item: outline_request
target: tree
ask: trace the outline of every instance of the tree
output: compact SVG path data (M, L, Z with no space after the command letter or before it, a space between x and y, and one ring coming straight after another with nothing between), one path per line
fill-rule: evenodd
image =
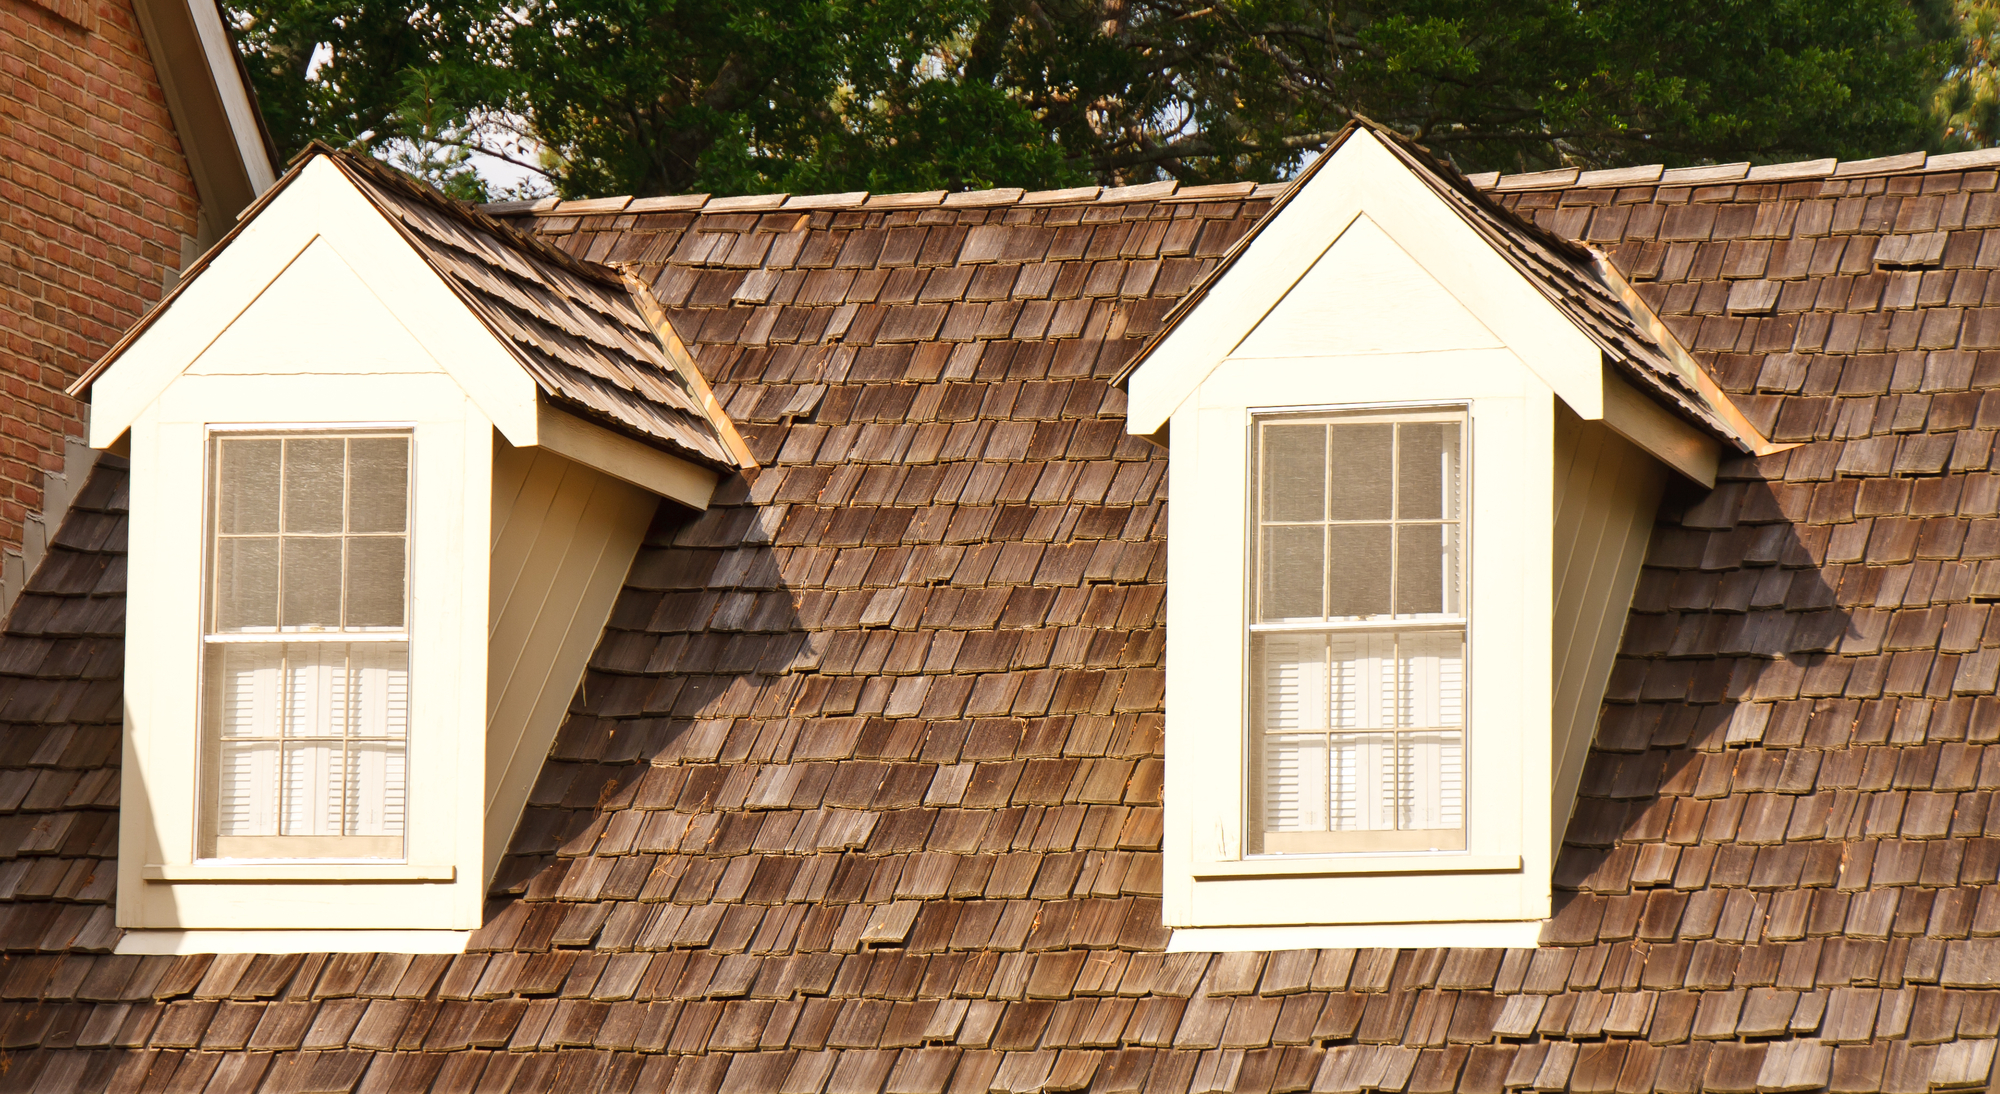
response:
M1955 6L1957 29L1952 62L1932 101L1932 112L1942 132L1944 146L1956 150L1991 147L2000 142L2000 4L1992 0L1960 0Z
M282 144L320 135L369 148L398 147L430 177L465 172L453 149L491 148L494 131L516 126L561 194L873 190L1124 183L1171 177L1190 182L1283 178L1357 113L1393 126L1472 170L1884 154L1937 142L1931 99L1954 52L1950 0L1512 0L741 0L483 0L439 10L404 0L253 0L239 14L254 77Z
M1149 20L1134 28L1137 41L1168 60L1180 129L1101 151L1097 169L1130 170L1150 165L1180 177L1215 178L1280 169L1358 112L1395 127L1472 170L1528 170L1556 166L1871 155L1920 147L1928 136L1923 102L1940 69L1950 22L1942 0L1705 0L1674 5L1647 0L1520 0L1499 6L1480 0L1150 0Z
M492 8L475 3L435 7L410 0L241 0L232 7L238 45L257 93L263 117L283 156L290 157L315 138L337 146L376 152L460 197L486 196L470 166L466 130L477 113L474 97L462 94L450 76L478 53L471 43L491 25Z

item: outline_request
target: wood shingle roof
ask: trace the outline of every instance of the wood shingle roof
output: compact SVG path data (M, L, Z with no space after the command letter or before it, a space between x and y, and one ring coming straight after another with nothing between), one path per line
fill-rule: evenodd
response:
M1546 230L1599 245L1763 433L1796 449L1727 463L1715 492L1672 497L1663 511L1556 877L1560 906L1537 949L1168 953L1158 914L1166 459L1125 432L1113 376L1172 306L1269 207L1269 196L645 212L556 210L517 221L575 257L626 265L649 282L759 462L694 519L665 510L649 536L496 880L487 922L465 955L113 956L107 903L116 796L123 467L103 462L0 644L0 1090L764 1091L821 1094L1084 1090L1126 1094L1244 1091L1915 1092L1986 1086L2000 1027L2000 523L2000 283L2000 188L1993 170L1492 190Z

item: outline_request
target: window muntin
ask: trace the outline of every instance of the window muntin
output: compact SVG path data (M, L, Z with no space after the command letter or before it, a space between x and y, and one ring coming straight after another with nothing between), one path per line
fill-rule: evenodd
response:
M412 437L407 433L217 434L210 439L210 572L204 636L203 858L403 858L409 710L408 545Z
M1252 499L1251 743L1258 759L1249 764L1250 854L1463 850L1465 846L1465 415L1460 411L1272 417L1255 419Z

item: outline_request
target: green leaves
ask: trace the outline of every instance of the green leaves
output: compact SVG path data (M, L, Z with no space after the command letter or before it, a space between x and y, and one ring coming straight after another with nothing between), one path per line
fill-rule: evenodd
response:
M2000 114L2000 84L1988 71L2000 0L1963 0L1964 37L1941 0L1522 0L740 0L483 0L441 7L403 0L247 0L237 13L248 61L276 137L290 151L312 136L374 150L437 183L475 194L467 153L519 141L559 194L875 190L1130 183L1168 176L1191 182L1283 178L1356 113L1396 127L1471 170L1880 154L1922 146L1947 116L1960 142L1991 131Z

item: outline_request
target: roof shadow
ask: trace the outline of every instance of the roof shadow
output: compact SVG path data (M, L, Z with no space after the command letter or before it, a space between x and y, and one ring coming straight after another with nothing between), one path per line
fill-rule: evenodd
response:
M814 643L799 615L799 599L785 583L769 519L784 508L747 505L750 481L740 474L723 482L711 509L699 513L662 501L490 888L486 940L503 949L519 940L498 938L526 913L504 914L519 896L532 905L556 896L596 901L629 900L680 880L653 856L703 851L728 840L732 820L788 806L815 747L797 739L805 722L790 717L806 675L827 651ZM596 909L595 925L570 924L535 947L592 945L611 905L542 904L553 912ZM617 867L579 891L577 878L593 854L620 855L595 861ZM884 698L863 695L871 685L894 690L891 676L855 677L857 704ZM854 751L851 737L825 759Z
M1867 796L1855 789L1887 789L1899 759L1870 745L1925 745L1936 764L1943 745L1965 739L1977 705L1992 703L1994 665L1947 651L1977 647L1978 626L1956 646L1950 604L1965 601L1974 565L1955 561L1966 521L1812 523L1808 513L1842 498L1850 513L1859 481L1725 481L1709 493L1687 489L1663 503L1553 880L1556 914L1543 933L1543 944L1759 940L1773 891L1848 883L1845 844L1873 832ZM1978 750L1971 750L1965 788L1972 788Z

